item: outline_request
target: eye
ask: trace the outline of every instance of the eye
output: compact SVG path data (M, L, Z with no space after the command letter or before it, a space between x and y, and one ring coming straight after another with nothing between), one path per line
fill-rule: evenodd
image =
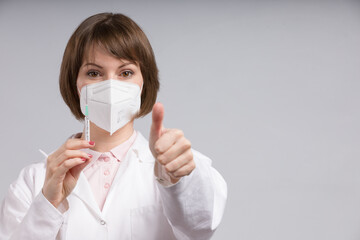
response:
M133 73L132 71L127 71L129 70L125 71L120 74L121 76L126 78L130 77Z
M91 71L87 72L87 75L92 78L95 78L100 76L100 73L97 71Z

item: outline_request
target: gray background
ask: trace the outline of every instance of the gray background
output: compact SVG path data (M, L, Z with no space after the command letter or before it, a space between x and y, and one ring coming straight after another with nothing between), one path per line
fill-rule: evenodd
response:
M4 197L9 184L16 178L21 168L42 159L38 147L47 152L57 149L71 134L82 130L82 125L73 118L60 96L57 82L61 59L67 40L80 22L92 14L104 11L122 12L131 17L144 29L154 49L160 71L162 85L159 100L165 104L165 126L183 129L195 148L213 159L213 164L228 182L228 205L222 222L213 239L282 240L294 239L339 240L360 239L360 114L359 107L360 93L360 1L218 1L78 1L74 2L6 1L0 3L0 64L1 76L0 99L0 135L1 167L0 198ZM148 137L151 120L149 115L135 123L138 130Z

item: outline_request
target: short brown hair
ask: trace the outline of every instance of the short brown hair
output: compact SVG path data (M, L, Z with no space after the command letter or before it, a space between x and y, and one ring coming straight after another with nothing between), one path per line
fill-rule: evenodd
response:
M141 99L141 106L140 111L137 117L144 116L151 111L156 99L159 88L158 70L152 48L146 36L139 26L132 20L128 17L122 14L106 13L101 13L92 16L84 20L75 31L70 38L65 49L60 71L59 82L61 95L75 117L79 120L85 118L80 107L80 102L76 83L80 67L83 63L84 59L88 54L87 52L92 45L97 44L102 47L110 54L117 58L126 60L137 63L139 65L144 81Z

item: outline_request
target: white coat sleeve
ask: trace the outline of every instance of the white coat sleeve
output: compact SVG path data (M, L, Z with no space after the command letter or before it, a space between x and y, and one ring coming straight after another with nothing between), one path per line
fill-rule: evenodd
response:
M40 190L37 194L35 178L33 169L28 167L22 170L17 180L10 185L8 192L0 207L0 240L21 240L25 239L30 240L47 240L56 239L64 220L64 215L49 202L44 196Z
M177 239L194 239L199 240L206 239L210 239L220 222L224 212L227 196L227 185L222 177L211 165L211 160L205 156L193 150L196 167L190 175L182 178L178 183L167 187L158 182L158 186L163 204L164 213L172 227L175 235Z

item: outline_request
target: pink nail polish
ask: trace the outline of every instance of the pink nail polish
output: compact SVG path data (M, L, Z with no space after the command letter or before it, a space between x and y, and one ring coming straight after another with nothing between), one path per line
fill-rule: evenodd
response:
M89 141L90 146L91 145L94 145L96 143L92 141Z
M81 157L82 162L83 161L86 161L86 158Z
M89 158L92 158L93 156L94 155L88 154Z

